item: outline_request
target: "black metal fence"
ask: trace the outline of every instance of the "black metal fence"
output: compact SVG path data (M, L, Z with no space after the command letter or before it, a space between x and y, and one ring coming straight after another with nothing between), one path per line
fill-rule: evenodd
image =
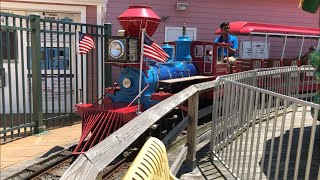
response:
M105 84L110 84L111 80L111 71L110 67L105 67L104 62L105 54L105 38L111 34L111 24L106 24L103 26L70 22L66 20L56 21L52 20L42 19L38 15L22 16L5 13L0 13L1 21L0 46L0 118L0 138L2 142L22 136L35 133L41 133L43 130L54 127L59 127L71 124L80 120L74 113L74 105L79 102L88 103L94 102L103 95ZM91 36L95 44L95 48L90 50L87 54L81 56L78 52L79 32L81 32Z

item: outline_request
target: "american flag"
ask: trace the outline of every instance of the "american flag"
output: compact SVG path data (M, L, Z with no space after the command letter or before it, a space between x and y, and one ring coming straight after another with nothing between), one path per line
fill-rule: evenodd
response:
M143 54L147 57L156 60L156 61L164 63L165 62L169 59L169 55L157 44L145 33L144 42L144 49Z
M95 47L92 37L83 33L79 32L79 53L81 54L85 54L90 50Z

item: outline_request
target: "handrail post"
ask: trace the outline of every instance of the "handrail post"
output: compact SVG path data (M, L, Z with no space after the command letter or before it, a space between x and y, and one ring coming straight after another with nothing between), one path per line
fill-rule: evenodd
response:
M199 101L199 92L196 93L188 99L188 113L189 119L187 129L187 144L188 148L187 152L186 163L188 167L187 167L190 172L194 170L196 167L196 149L197 141L196 143L197 135L198 113Z
M42 106L42 86L41 65L41 57L40 36L40 16L36 14L31 15L32 19L31 20L31 37L32 59L32 98L33 102L32 109L32 116L33 120L35 123L34 129L34 133L38 134L44 131L43 119Z

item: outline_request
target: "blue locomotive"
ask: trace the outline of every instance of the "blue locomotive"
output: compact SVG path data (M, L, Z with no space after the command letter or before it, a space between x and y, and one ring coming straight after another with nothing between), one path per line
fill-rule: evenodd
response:
M141 95L141 105L146 109L158 102L152 99L151 95L158 91L161 86L161 81L165 80L188 77L194 76L198 74L197 69L191 61L190 51L191 43L191 39L185 36L181 36L176 42L176 53L174 58L173 55L174 48L170 45L166 44L163 48L167 53L170 57L168 61L164 63L160 63L156 62L151 59L147 59L148 66L146 70L142 74L142 79L141 86L145 88L148 84L148 87ZM114 103L125 102L129 103L133 101L138 95L139 91L139 80L140 72L139 68L135 67L124 67L121 71L121 73L118 81L119 89L116 93L108 94L107 95L112 101ZM130 65L130 62L127 63Z
M143 64L140 62L141 50L141 31L143 27L148 35L152 36L160 22L160 18L147 6L130 6L129 9L119 16L118 19L124 30L119 31L118 36L112 36L107 38L107 57L106 63L122 68L117 84L116 82L113 87L106 88L104 97L103 104L82 104L76 105L78 113L82 115L82 119L83 129L79 144L74 150L74 154L78 154L83 152L90 148L95 144L101 141L106 137L132 119L142 111L148 108L176 92L180 91L192 83L188 78L196 76L200 73L196 65L192 61L190 53L192 42L189 37L183 35L175 41L175 46L171 46L167 43L161 48L169 55L169 59L165 63L160 63L151 58L144 58ZM167 81L179 79L178 83L171 83ZM140 82L140 72L142 72L142 77ZM141 91L141 96L138 95Z

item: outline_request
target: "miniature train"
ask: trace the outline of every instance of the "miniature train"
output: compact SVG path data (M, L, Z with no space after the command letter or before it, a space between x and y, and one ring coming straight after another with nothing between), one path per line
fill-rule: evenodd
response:
M101 141L143 111L189 86L196 83L212 80L219 76L227 74L239 72L256 68L292 65L303 65L304 63L298 59L287 60L283 59L266 60L248 59L237 60L234 64L230 64L217 56L218 48L226 48L231 45L227 44L198 41L191 41L188 37L183 35L174 42L166 43L163 47L164 50L170 57L168 61L164 63L158 63L149 58L140 64L141 30L144 27L148 35L152 36L156 30L161 19L147 6L132 6L117 18L125 31L123 36L113 36L108 38L107 47L107 63L121 68L121 73L118 82L112 87L106 88L103 100L103 104L80 104L76 105L77 111L82 117L82 135L79 143L73 152L76 154L86 151ZM260 31L264 28L268 29L269 25L256 23L240 22L235 22L230 24L232 33L247 34ZM319 29L315 28L306 28L305 35L320 37ZM290 29L290 27L274 25L274 29L286 31L290 33L294 33L294 28ZM142 71L142 80L139 84L140 68ZM212 97L209 92L207 99ZM214 52L211 54L207 53L210 51ZM138 95L141 89L141 96ZM269 31L263 31L267 34Z

